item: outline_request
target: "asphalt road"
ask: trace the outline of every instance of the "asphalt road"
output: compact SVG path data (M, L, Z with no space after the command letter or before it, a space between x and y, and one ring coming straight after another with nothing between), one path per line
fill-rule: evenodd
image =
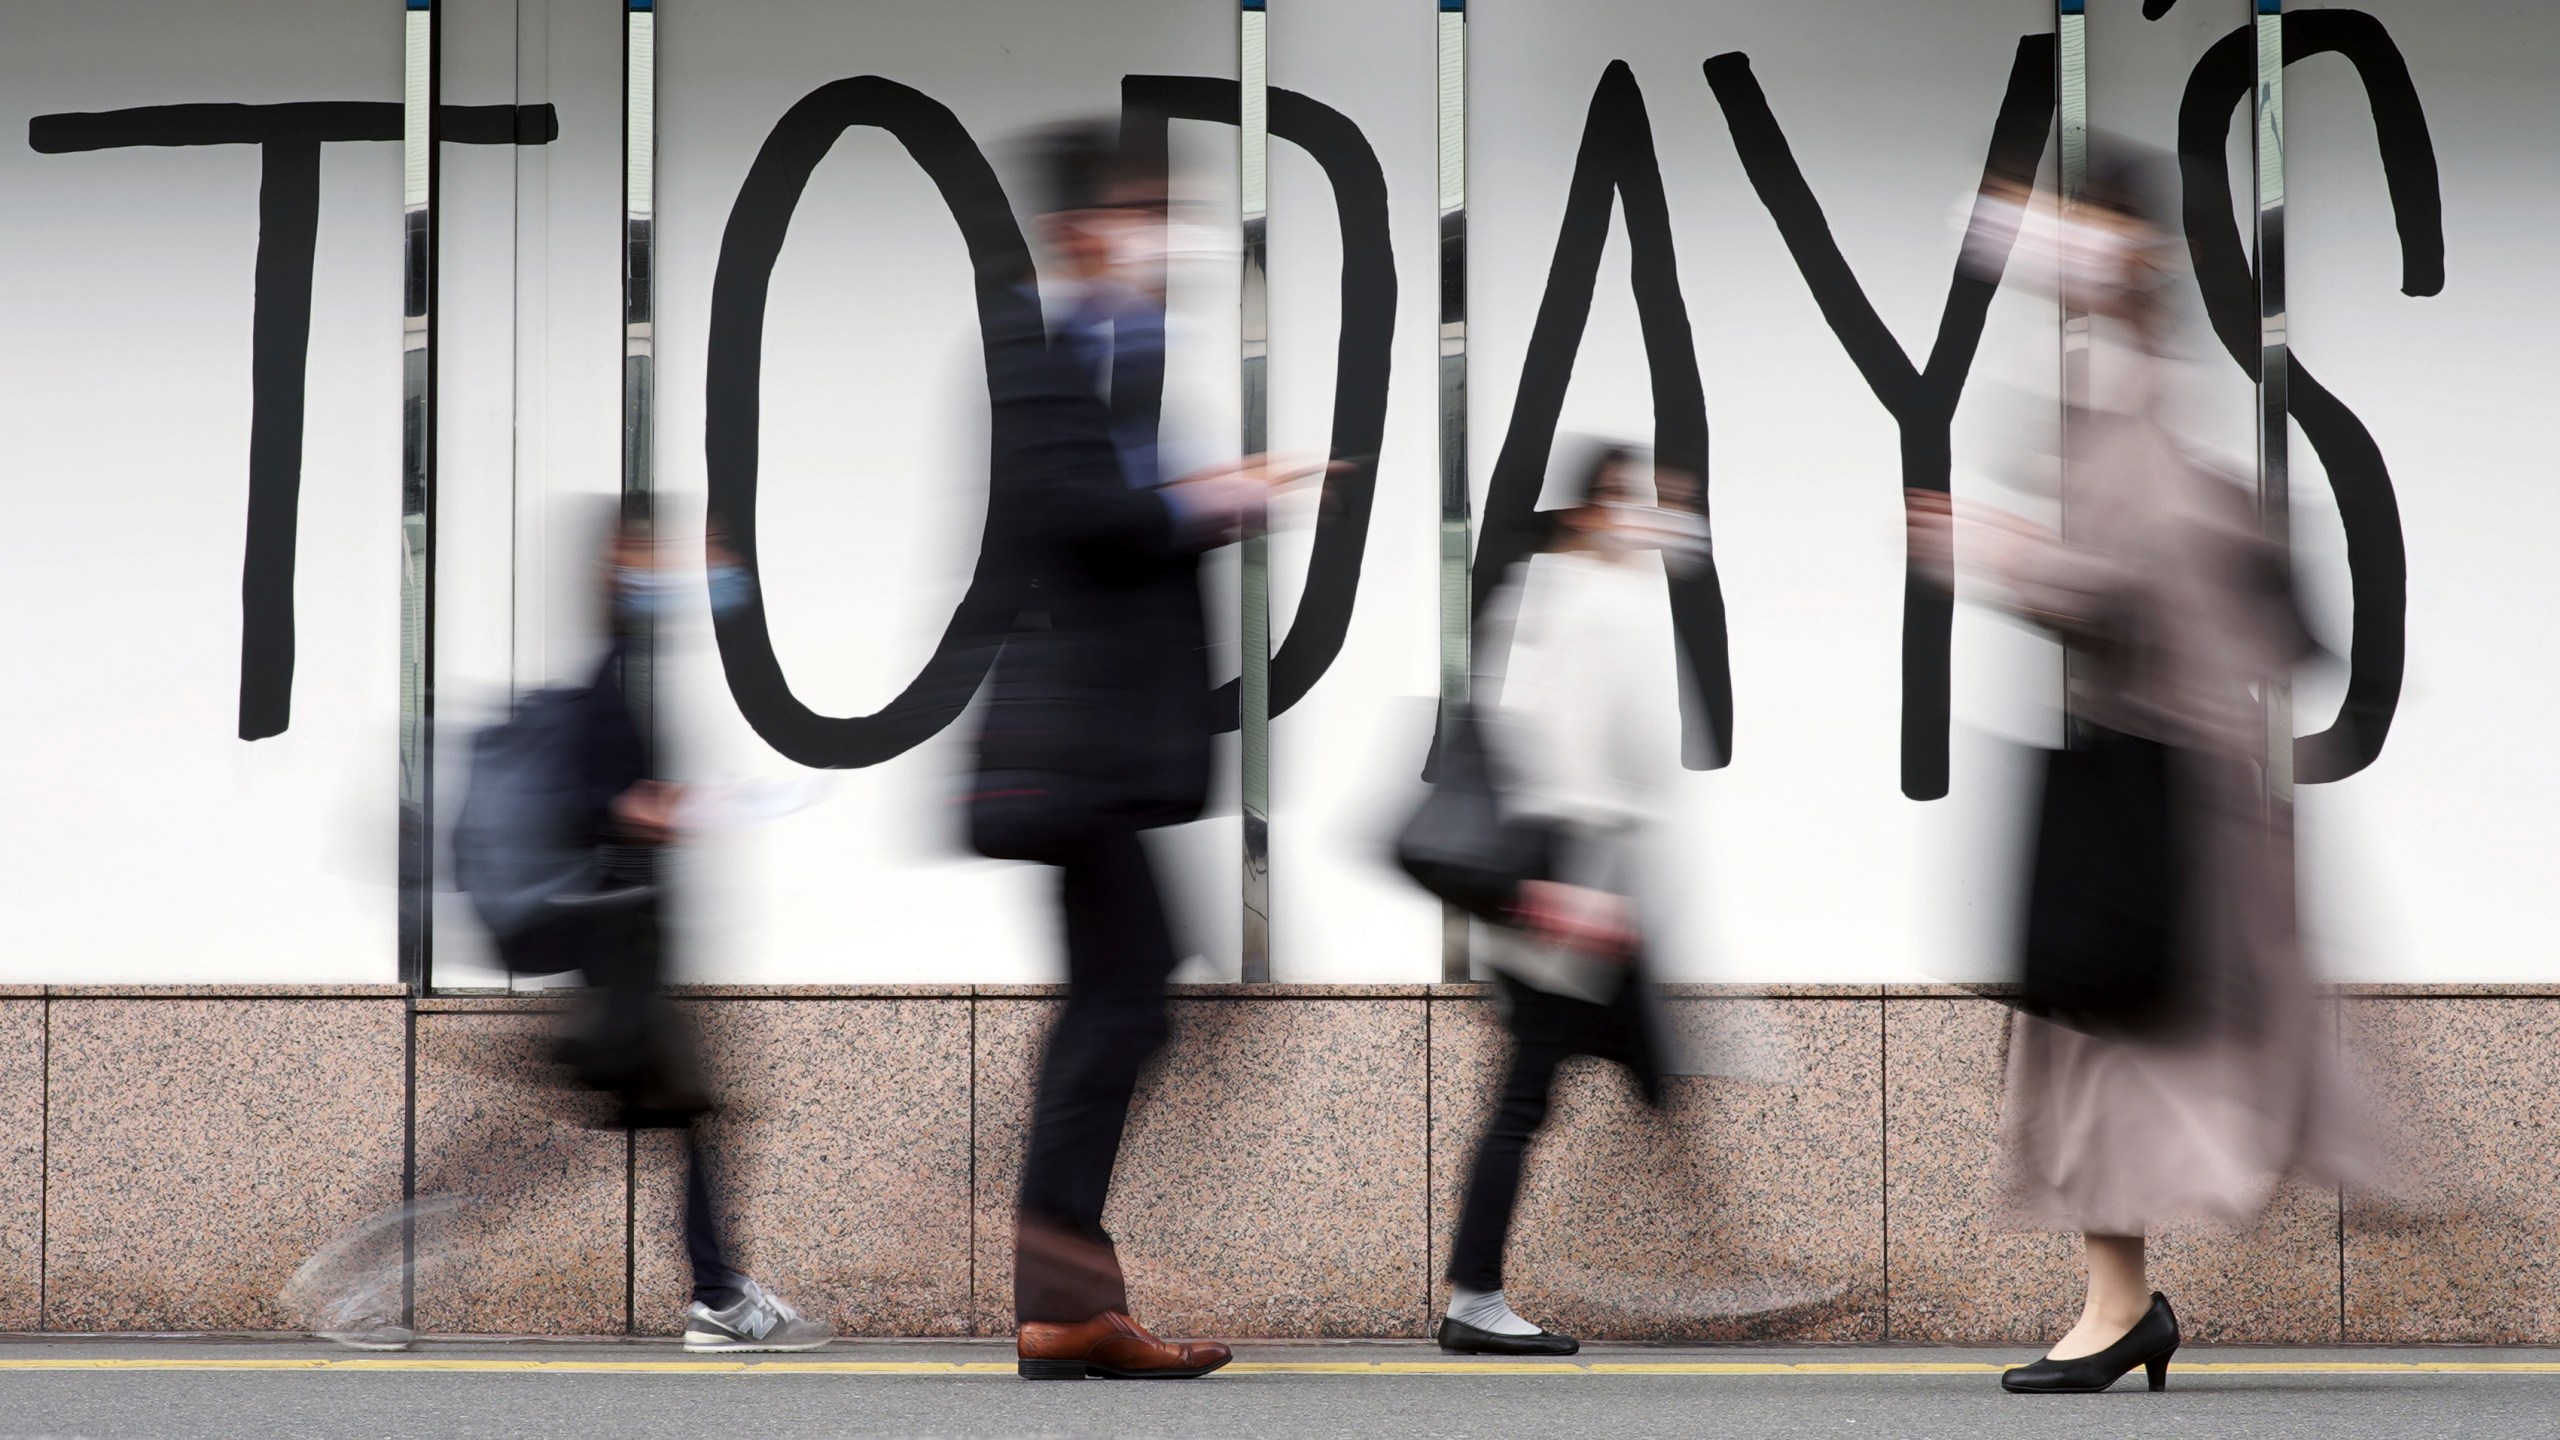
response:
M2007 1350L1594 1347L1570 1363L1504 1366L1448 1361L1423 1345L1246 1345L1231 1370L1193 1383L1024 1383L1010 1374L1010 1347L983 1343L847 1343L804 1357L700 1362L665 1343L430 1343L404 1355L374 1357L305 1344L187 1340L103 1342L32 1339L0 1342L0 1437L335 1437L1306 1436L2083 1437L2318 1437L2323 1440L2560 1436L2560 1352L2484 1348L2183 1351L2166 1394L2147 1394L2136 1379L2100 1397L2009 1397L1996 1389L1996 1366L2026 1358Z

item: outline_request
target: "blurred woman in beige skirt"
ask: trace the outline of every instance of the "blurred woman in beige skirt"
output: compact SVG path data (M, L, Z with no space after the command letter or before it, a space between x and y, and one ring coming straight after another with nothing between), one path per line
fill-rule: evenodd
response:
M2019 188L1987 194L1976 227L2020 225L2020 255L2057 265L2095 324L2086 404L2068 412L2062 535L1994 510L1951 511L1946 496L1914 491L1909 499L1914 552L1950 584L1960 558L1968 594L2063 640L2073 657L2069 697L2073 723L2165 752L2179 836L2176 900L2164 921L2178 957L2171 1022L2117 1028L2075 1017L2012 1016L2002 1123L2012 1209L2023 1224L2083 1234L2090 1279L2081 1318L2040 1361L2005 1373L2003 1387L2022 1392L2093 1392L2142 1367L2159 1390L2180 1335L2170 1304L2147 1284L2145 1232L2174 1217L2252 1218L2289 1171L2335 1172L2327 1076L2316 1003L2297 941L2290 806L2267 790L2267 689L2311 649L2294 602L2287 556L2265 534L2244 481L2189 452L2163 422L2176 365L2167 358L2165 294L2181 247L2162 232L2142 161L2121 154L2094 165L2090 191L2059 220L2031 215Z

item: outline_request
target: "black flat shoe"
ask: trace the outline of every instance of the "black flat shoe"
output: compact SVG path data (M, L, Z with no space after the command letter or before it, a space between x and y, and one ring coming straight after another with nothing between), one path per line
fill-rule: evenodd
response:
M2041 1359L2029 1365L2010 1369L2001 1376L2002 1389L2014 1393L2095 1393L2104 1391L2136 1367L2146 1369L2150 1392L2165 1390L2168 1362L2182 1340L2176 1317L2164 1295L2154 1291L2148 1311L2122 1338L2097 1353L2068 1360Z
M1443 1351L1456 1354L1523 1356L1563 1356L1575 1354L1580 1346L1576 1338L1541 1330L1529 1335L1511 1335L1494 1332L1444 1316L1438 1334L1438 1344Z

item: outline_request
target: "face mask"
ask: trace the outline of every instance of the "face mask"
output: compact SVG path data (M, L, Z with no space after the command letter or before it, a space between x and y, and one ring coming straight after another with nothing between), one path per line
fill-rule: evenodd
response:
M615 602L624 613L634 616L666 617L682 612L694 592L680 573L655 568L616 567L614 574ZM710 607L714 614L729 614L749 602L754 594L754 581L741 564L723 563L710 566L705 575Z
M2059 273L2075 284L2122 285L2137 250L2130 238L2110 226L2063 216L2050 207L2030 205L2016 199L1983 197L1959 214L1959 222L1966 230L1961 262L1969 274L1989 278L2005 272L2021 279L2042 283Z
M1602 502L1600 507L1612 522L1598 533L1610 548L1629 553L1647 550L1660 550L1669 564L1686 565L1703 558L1710 550L1709 532L1704 518L1694 513L1629 502Z
M613 573L613 590L616 608L632 616L655 616L665 614L674 607L675 591L669 575L653 567L615 566Z
M1226 274L1239 255L1226 233L1210 226L1150 217L1116 224L1110 242L1109 279L1135 293L1151 293L1154 286L1164 283L1169 272L1185 272L1217 265L1220 276Z
M708 591L711 609L715 615L728 615L740 610L752 600L755 588L753 579L743 565L732 563L713 564L707 572Z

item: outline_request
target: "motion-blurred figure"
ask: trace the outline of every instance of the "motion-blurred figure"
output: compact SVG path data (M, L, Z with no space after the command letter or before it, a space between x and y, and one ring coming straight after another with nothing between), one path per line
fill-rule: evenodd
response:
M2070 745L2050 756L2027 925L2026 1005L2011 1021L2003 1127L2014 1203L2026 1223L2083 1234L2090 1277L2082 1316L2042 1360L2003 1375L2011 1391L2094 1391L2141 1367L2158 1390L2181 1334L2168 1301L2147 1286L2144 1234L2177 1216L2253 1217L2289 1169L2336 1170L2337 1121L2312 991L2297 941L2290 805L2266 786L2269 723L2263 693L2312 649L2293 598L2287 555L2266 537L2240 478L2200 460L2169 427L2174 372L2164 288L2176 275L2177 243L2162 232L2157 160L2093 144L2090 189L2060 220L2030 218L2023 245L2044 248L2096 325L2086 406L2067 411L2061 535L1996 510L1952 509L1944 495L1910 494L1914 554L1951 583L1961 561L1970 594L2056 636L2070 653ZM2025 216L2017 185L1981 213Z
M1679 736L1640 678L1660 662L1651 624L1663 604L1663 564L1682 565L1703 554L1706 538L1690 476L1664 468L1648 474L1641 456L1621 447L1602 447L1582 470L1539 555L1506 583L1512 638L1484 738L1507 813L1546 832L1545 877L1521 882L1511 926L1489 928L1481 954L1496 971L1513 1053L1493 1120L1474 1158L1450 1261L1451 1298L1437 1338L1444 1351L1489 1354L1572 1354L1579 1342L1521 1319L1504 1296L1502 1264L1527 1147L1545 1121L1557 1069L1570 1056L1594 1056L1626 1067L1649 1104L1660 1106L1662 1065L1642 974L1638 863L1678 765Z
M1056 126L1035 138L1040 236L1054 265L1055 334L1046 334L1031 277L996 303L998 333L989 345L993 492L1016 520L1000 541L1030 587L986 693L977 772L969 800L972 843L984 853L1057 867L1069 996L1045 1047L1020 1195L1015 1273L1019 1370L1025 1378L1198 1377L1228 1363L1224 1344L1160 1341L1134 1319L1102 1211L1140 1070L1168 1038L1165 983L1179 960L1141 832L1195 818L1206 804L1211 768L1210 677L1198 555L1234 538L1270 490L1259 458L1166 484L1159 472L1155 413L1163 382L1166 186L1162 170L1120 150L1117 125L1096 122Z
M688 1027L665 993L666 951L661 913L668 847L680 840L684 787L662 778L655 748L630 698L638 667L678 585L644 523L627 518L615 526L604 559L608 645L594 680L584 688L540 691L524 697L511 720L480 735L454 841L456 878L474 899L510 972L528 976L580 972L587 983L557 1054L580 1083L614 1097L622 1126L683 1130L686 1162L683 1232L693 1280L683 1345L696 1352L800 1351L822 1347L834 1334L729 1265L699 1126L717 1107ZM296 1282L297 1299L323 1337L367 1349L397 1349L414 1337L396 1318L400 1287L375 1270L348 1272L366 1247L397 1238L395 1228L377 1219L316 1257ZM747 578L715 537L708 579L714 605L736 603ZM412 1209L412 1217L457 1208L455 1196L436 1196Z

